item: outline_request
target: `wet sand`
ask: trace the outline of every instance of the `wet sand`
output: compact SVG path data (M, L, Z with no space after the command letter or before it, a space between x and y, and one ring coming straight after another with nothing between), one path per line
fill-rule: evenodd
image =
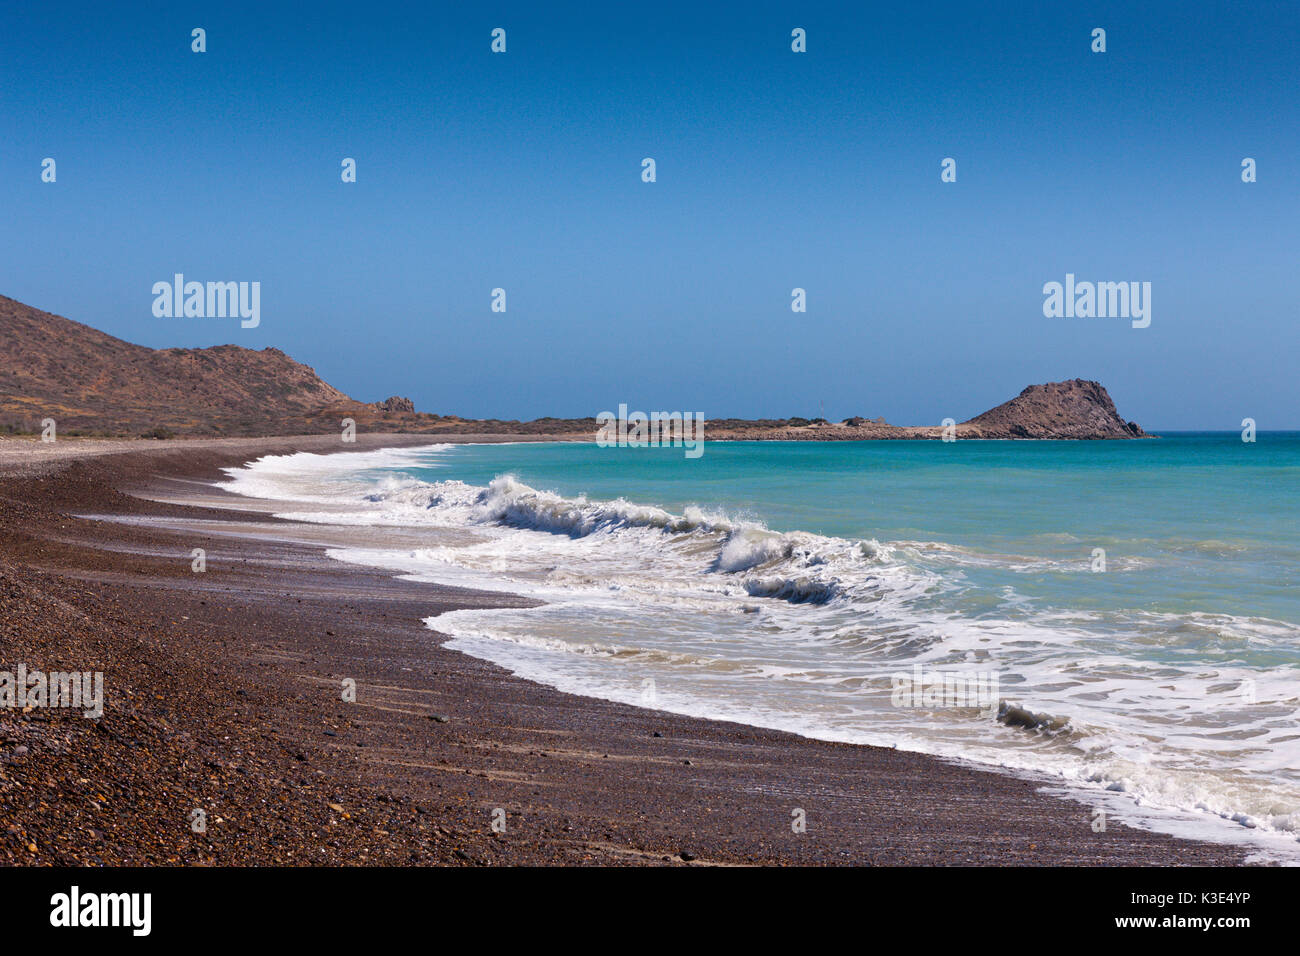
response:
M0 861L27 864L510 864L1233 865L1248 856L1243 848L1181 840L1111 823L1094 833L1089 806L1041 793L1036 783L890 749L813 741L785 733L681 716L563 694L446 648L422 619L445 610L524 603L509 595L414 584L324 557L331 530L273 519L264 506L210 489L220 469L261 455L430 444L429 436L363 435L346 447L334 436L158 442L0 442L0 670L17 666L104 671L106 714L98 721L58 710L0 711ZM194 548L206 549L206 572L190 569ZM792 832L793 810L806 811L807 831ZM343 681L356 681L356 703L342 700ZM207 832L194 833L195 810L202 810Z

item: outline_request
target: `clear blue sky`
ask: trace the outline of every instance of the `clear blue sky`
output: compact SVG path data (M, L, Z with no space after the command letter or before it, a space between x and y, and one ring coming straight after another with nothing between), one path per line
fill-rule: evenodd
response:
M744 417L861 414L912 424L972 416L1034 382L1085 376L1105 383L1125 415L1153 428L1300 427L1296 384L1300 312L1300 7L1294 4L1032 2L853 4L490 4L472 12L457 4L6 4L0 16L0 292L148 346L277 345L359 400L409 394L422 410L490 417L578 416L628 406ZM261 281L262 325L245 331L233 320L154 318L151 286L178 271L192 279ZM1137 330L1121 319L1044 318L1042 286L1070 272L1082 279L1152 282L1152 326ZM358 160L358 183L339 182L342 157ZM958 182L940 183L940 160L957 158ZM490 30L507 29L507 54L490 53ZM791 53L790 30L807 29L808 53ZM190 52L191 28L206 28L208 52ZM789 310L794 286L808 290L807 314ZM1241 183L1240 161L1257 159L1258 183ZM489 311L492 288L507 289L508 312ZM41 159L56 158L57 183L40 182ZM1108 52L1092 54L1090 31L1106 28ZM642 183L640 161L656 158L658 182Z

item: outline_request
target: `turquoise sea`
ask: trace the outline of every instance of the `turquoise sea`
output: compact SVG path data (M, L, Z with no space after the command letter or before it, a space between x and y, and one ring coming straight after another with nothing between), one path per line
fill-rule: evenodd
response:
M480 486L507 472L532 487L574 496L652 503L677 513L694 504L763 522L772 529L850 538L930 540L996 556L1020 555L1045 567L1037 572L1000 560L964 572L988 591L1010 586L1042 600L1077 607L1261 615L1300 625L1300 432L1266 433L1251 445L1235 433L1173 433L1157 440L1102 442L711 442L699 460L687 461L679 449L608 449L572 444L464 446L445 465L413 473L433 481L453 477ZM1072 573L1087 566L1095 546L1130 571L1111 578Z
M565 690L687 713L777 727L817 737L918 750L1032 776L1142 826L1255 845L1268 859L1295 859L1300 825L1300 433L1263 432L1250 444L1235 433L1170 433L1158 439L1108 442L709 442L696 460L676 448L602 448L592 444L441 445L426 449L264 459L231 473L234 491L286 501L284 513L309 521L428 528L430 547L338 548L340 560L391 568L420 580L524 593L544 602L538 609L454 612L430 619L430 627L453 636L452 646Z

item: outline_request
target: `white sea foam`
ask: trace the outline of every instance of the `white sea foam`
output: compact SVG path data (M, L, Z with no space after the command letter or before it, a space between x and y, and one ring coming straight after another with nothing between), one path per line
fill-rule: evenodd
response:
M539 608L456 611L429 620L458 648L567 691L641 704L647 678L657 687L653 707L774 727L827 739L894 746L995 766L1066 784L1140 826L1256 845L1272 859L1300 860L1300 704L1293 669L1245 664L1245 651L1294 661L1300 630L1286 622L1221 614L1184 614L1049 607L1009 589L991 596L966 582L964 570L984 564L1049 573L1082 567L934 542L854 540L775 530L698 506L675 513L652 505L557 495L501 474L485 486L413 478L400 470L433 467L452 453L448 448L267 458L231 472L224 487L240 493L331 508L286 508L286 517L339 524L422 525L475 530L473 543L407 550L338 549L329 553L341 560L393 569L416 580L521 593L544 602ZM890 676L916 664L937 670L995 670L1005 703L1060 720L998 722L966 709L898 708L890 704Z

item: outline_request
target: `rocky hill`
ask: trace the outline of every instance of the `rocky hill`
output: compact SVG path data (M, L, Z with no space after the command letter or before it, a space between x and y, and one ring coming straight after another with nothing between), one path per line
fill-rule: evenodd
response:
M978 434L969 437L1002 438L1116 439L1145 437L1145 431L1135 422L1125 422L1105 388L1095 381L1075 379L1068 381L1029 386L1014 398L962 424Z
M0 431L39 432L42 419L54 418L60 434L212 434L245 435L325 430L314 422L325 408L368 409L321 380L313 370L273 348L255 351L231 345L199 349L153 349L125 342L88 326L0 297Z

